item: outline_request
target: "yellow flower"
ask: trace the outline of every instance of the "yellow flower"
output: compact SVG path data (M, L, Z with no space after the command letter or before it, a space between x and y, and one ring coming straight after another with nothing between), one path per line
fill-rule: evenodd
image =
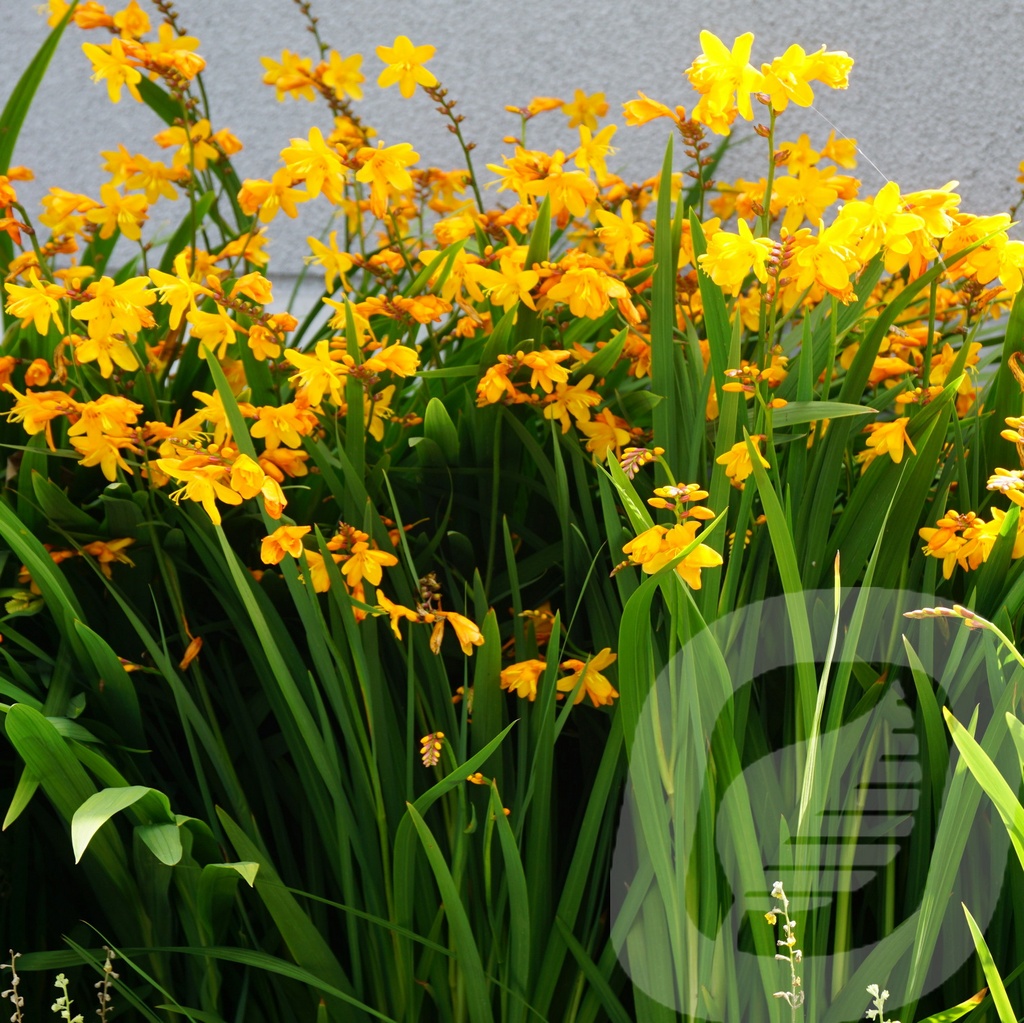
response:
M691 116L720 134L727 134L729 125L737 112L748 121L754 119L750 96L764 87L764 76L748 63L754 36L748 32L736 38L731 52L712 32L702 31L699 36L703 52L685 72L692 85L702 96Z
M564 102L559 98L542 96L531 99L526 108L526 116L530 117L534 117L541 113L549 112L560 108L564 106Z
M501 180L497 191L511 190L515 191L520 201L525 203L528 198L528 186L544 177L548 173L553 161L553 156L538 150L527 150L517 145L513 158L503 156L504 167L488 163L487 168L498 174ZM555 155L560 159L564 159L564 154L557 150Z
M843 219L840 215L828 228L819 223L819 231L816 237L807 229L802 229L792 236L793 251L792 264L796 270L796 287L802 290L817 284L842 301L847 302L853 297L853 287L850 279L851 273L860 268L861 264L853 247L856 241L856 228L852 218Z
M841 178L834 175L835 167L804 167L794 175L785 175L776 179L772 196L772 213L782 209L786 211L782 226L788 232L795 230L804 219L814 224L820 220L825 209L834 203L838 197Z
M132 277L116 285L111 277L103 276L87 288L88 299L72 309L72 318L87 322L89 337L102 337L112 333L123 333L133 337L144 327L154 326L154 319L148 309L157 299L156 293L148 289L149 279L145 277Z
M1009 498L1013 503L1024 506L1024 470L1009 470L1002 468L996 468L994 473L989 478L986 485L986 489L999 491ZM1001 436L1005 437L1010 434L1009 439L1016 440L1016 434L1009 431L1003 431Z
M878 455L889 454L895 464L900 464L904 454L904 446L908 446L913 454L917 453L906 430L906 425L909 421L909 417L901 417L889 423L875 423L865 427L865 431L871 433L867 440L867 449L856 457L862 464L862 473Z
M774 243L768 238L754 238L746 222L740 218L738 222L739 233L735 234L725 231L718 231L709 239L706 253L699 257L700 268L711 277L714 282L732 295L737 295L748 275L753 271L758 280L764 283L768 280L766 262L772 251Z
M763 64L761 69L764 76L764 91L770 96L772 108L777 112L783 112L791 99L797 106L806 107L813 103L813 92L808 81L812 70L812 66L803 48L793 43L782 56L776 58L769 64Z
M684 550L693 544L700 525L699 521L692 519L668 529L663 526L654 526L623 546L623 550L632 562L640 566L645 574L654 574L680 556ZM701 589L700 571L704 568L716 567L724 563L721 555L705 544L699 544L676 565L676 571L692 589Z
M319 128L313 127L310 131L308 139L292 138L290 146L281 151L281 158L293 178L293 183L300 181L305 182L308 195L314 199L322 191L329 201L336 204L340 203L347 172L336 149L326 143Z
M633 207L631 200L625 200L620 208L621 217L604 210L598 209L595 214L601 226L594 233L610 253L616 264L623 266L629 254L636 260L640 254L643 243L647 240L648 230L643 222L634 222Z
M545 418L559 420L563 434L568 432L571 424L570 415L580 424L590 421L590 409L601 403L601 395L589 389L593 383L594 377L591 373L581 379L578 384L557 383L553 392L545 396L543 414Z
M487 369L477 386L477 403L479 407L501 401L505 396L514 401L518 393L515 386L508 377L515 367L514 361L510 356L499 356L499 363Z
M547 176L527 183L525 190L527 194L539 197L546 196L550 198L552 215L564 220L568 215L583 217L588 207L597 197L597 187L586 174L579 171L564 171L561 164L553 161Z
M214 462L204 455L195 455L185 459L167 458L157 459L156 466L162 473L183 483L182 487L169 496L178 504L183 497L201 504L215 525L220 525L222 520L216 501L234 505L241 505L243 498L225 483L230 471L228 466Z
M285 525L279 527L272 533L264 538L261 545L261 560L267 564L279 564L287 554L298 559L302 550L302 543L301 538L310 531L311 527L306 525L289 526Z
M617 655L611 653L610 648L605 648L585 662L573 658L563 662L560 667L573 673L557 681L558 692L572 692L582 680L574 699L574 704L579 704L585 696L589 696L594 706L610 705L619 694L601 672L617 659Z
M40 387L44 386L49 382L51 374L51 368L45 359L41 358L35 358L26 369L24 379L26 387Z
M66 292L58 286L43 284L33 268L28 275L29 287L6 282L4 286L10 297L6 305L7 312L22 318L21 326L25 328L31 320L38 334L46 336L51 320L59 324L60 304L59 299L64 297Z
M140 8L136 0L130 0L128 6L113 16L114 25L119 31L122 38L137 39L151 31L151 22L145 11Z
M130 61L120 39L111 39L109 47L103 47L90 43L84 43L82 49L92 64L94 72L91 80L98 82L106 79L110 101L117 104L120 100L122 87L126 86L136 102L143 102L137 86L143 76Z
M240 454L232 463L230 467L230 487L244 499L249 499L262 492L267 477L259 464L246 454Z
M843 51L826 52L824 46L813 54L806 54L802 47L795 44L788 48L784 55L761 67L764 77L764 90L770 96L773 109L778 112L784 111L790 100L800 106L807 107L813 103L813 93L808 83L816 80L825 83L829 88L844 89L848 87L848 75L854 61Z
M391 302L398 312L406 315L420 324L441 321L451 310L451 304L440 297L429 293L411 297L396 295Z
M370 549L368 543L361 541L353 545L352 552L342 566L342 572L350 586L354 586L364 579L376 587L382 581L382 566L390 567L398 563L397 557L387 552Z
M102 205L86 212L85 217L89 222L100 225L100 238L109 239L117 228L124 236L137 242L141 235L141 226L148 216L148 205L144 195L122 195L114 185L108 183L101 186L100 190Z
M475 264L466 264L465 273L487 296L492 304L499 305L507 312L520 300L531 309L536 311L536 306L530 292L539 283L540 277L536 271L525 269L511 257L502 254L499 261L500 270Z
M448 611L437 614L452 625L459 643L463 652L466 656L471 656L473 652L473 647L483 645L484 639L478 627L468 618L460 614Z
M364 362L364 367L376 373L387 371L392 373L396 376L404 378L414 374L419 364L419 356L416 351L400 343L396 343L377 351Z
M33 392L27 389L25 394L21 394L8 382L3 385L3 389L15 396L15 404L6 414L8 422L21 422L25 430L30 436L45 431L47 442L51 450L55 449L52 433L51 421L59 416L74 413L81 407L63 391L53 391Z
M131 475L132 471L121 455L121 450L128 450L135 453L141 452L132 442L134 437L124 435L118 436L103 434L99 435L70 437L71 444L82 457L78 463L85 467L99 466L108 481L115 482L117 478L117 469L120 468Z
M399 620L403 619L413 622L420 622L420 616L414 611L401 605L392 602L378 589L376 593L377 606L390 616L391 629L398 640L402 639L399 627Z
M303 353L290 348L284 352L285 359L297 368L297 372L289 378L290 382L303 388L310 405L318 405L326 392L330 393L330 400L336 405L343 404L342 385L346 372L346 368L330 358L329 341L323 340L317 343L313 354Z
M546 295L552 302L567 302L571 313L575 316L598 319L608 311L611 298L615 298L620 309L625 315L632 304L629 297L629 290L623 282L594 267L584 266L571 266L554 285L547 290Z
M326 592L330 589L330 580L323 557L318 551L307 550L303 552L309 567L309 575L314 591L319 593ZM331 555L335 562L339 561L342 555ZM300 577L305 581L305 576Z
M124 183L127 190L141 189L148 204L154 204L161 196L170 200L176 200L178 195L172 183L182 180L184 171L180 168L166 165L161 161L152 161L141 154L136 154L132 159L134 167Z
M443 747L444 733L439 731L423 737L420 741L421 748L420 753L424 767L431 767L436 766L440 759L440 752Z
M500 676L500 682L501 688L515 693L518 697L535 701L537 694L537 685L540 677L546 669L546 662L538 659L530 659L513 664L502 670Z
M854 62L845 51L826 51L822 45L821 50L808 56L811 66L810 79L820 81L834 89L846 89L848 85L848 76Z
M427 45L415 46L407 36L399 35L391 47L379 46L376 50L378 58L387 65L380 75L377 83L382 89L398 83L401 95L405 98L410 98L414 94L417 83L429 89L437 84L437 78L423 66L429 60L435 55L435 47Z
M254 216L258 211L260 222L265 224L273 220L281 209L292 219L298 216L297 203L308 201L311 196L292 187L294 179L291 171L286 168L280 168L269 181L262 179L245 179L237 197L239 205L248 216Z
M359 101L364 97L361 86L366 77L361 73L362 54L355 54L344 58L333 49L329 55L328 64L321 76L323 83L333 90L337 98L341 100L348 98Z
M227 309L218 305L216 311L211 313L196 309L192 310L185 315L192 328L191 334L200 341L201 346L216 352L217 358L222 360L225 356L228 348L235 340L235 333L243 330L228 314Z
M256 421L250 429L251 437L264 439L265 451L273 451L283 444L293 449L301 446L303 436L309 436L317 425L317 418L311 411L308 403L290 402L279 405L260 406L256 410Z
M737 486L742 484L753 472L753 466L746 441L742 441L733 445L728 452L718 457L716 462L725 466L725 475ZM760 454L759 446L763 436L755 435L750 438L757 450L759 460L763 468L769 468L769 462Z
M397 387L392 384L364 400L364 421L367 432L377 441L381 441L384 433L384 422L391 419L392 413L391 403Z
M522 361L525 366L531 369L530 387L539 387L546 393L550 393L555 385L567 381L569 372L559 364L570 358L572 353L561 351L542 350L525 354Z
M599 178L607 175L606 159L617 151L610 145L610 140L617 130L616 125L609 125L602 129L595 135L587 124L580 124L579 128L580 136L580 145L576 151L574 161L575 165L585 172L593 169Z
M578 422L577 426L582 433L587 436L586 450L591 451L598 461L606 461L609 451L614 451L617 458L623 445L629 442L630 438L625 421L614 415L610 409L605 409L589 422Z
M674 113L668 106L646 96L643 92L638 91L638 99L628 101L622 105L627 126L637 126L645 124L655 119L666 117L678 123L685 118L685 111L679 106Z
M111 564L117 561L134 568L134 562L124 553L124 549L131 545L135 542L134 538L120 538L107 541L97 540L83 546L82 552L97 559L102 573L108 579L112 579Z
M211 126L208 119L204 118L192 125L187 132L184 127L175 125L168 128L153 137L154 141L162 148L178 147L172 158L172 165L176 167L194 166L197 171L205 170L210 161L217 161L221 154L212 144ZM221 133L216 133L219 138Z
M235 298L239 295L249 299L259 305L267 305L273 302L271 282L260 273L256 271L241 275L236 281L231 290L231 297Z
M418 160L419 156L409 143L401 143L385 148L381 142L376 149L362 146L356 154L362 165L356 175L356 181L371 184L370 208L375 217L383 218L387 211L390 192L403 192L412 189L412 178L407 168Z
M574 128L582 125L592 130L596 129L598 120L607 114L609 106L602 91L589 95L576 88L573 100L563 105L562 109L569 119L569 128Z
M316 95L312 82L312 66L309 58L301 58L292 52L284 50L279 64L267 56L260 59L266 71L263 80L263 84L274 85L279 103L283 101L286 95L290 95L296 100L301 98L313 101Z
M74 351L75 359L80 365L94 361L98 363L102 378L107 379L112 376L114 364L126 371L130 372L139 368L139 363L134 349L121 335L110 334L86 338L77 335L71 335Z
M114 25L113 17L108 14L104 6L96 0L88 0L77 7L72 15L72 19L77 26L82 29L107 28L113 29Z
M319 265L325 270L325 290L330 293L334 292L335 279L339 278L342 285L347 286L345 276L354 264L352 258L349 254L338 249L337 236L338 231L331 231L327 246L314 236L307 237L307 242L313 254L304 258L304 262Z

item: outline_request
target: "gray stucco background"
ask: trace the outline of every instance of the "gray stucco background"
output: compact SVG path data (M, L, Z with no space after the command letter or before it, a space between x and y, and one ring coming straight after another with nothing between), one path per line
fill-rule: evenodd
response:
M791 44L847 50L855 60L849 90L833 92L818 85L815 109L787 112L780 120L779 139L794 139L803 130L823 144L833 123L842 135L854 137L880 174L862 157L859 168L866 192L874 193L889 177L909 191L959 179L964 210L982 214L1007 209L1020 193L1015 180L1024 147L1024 0L850 0L846 4L816 0L718 0L714 4L680 0L612 4L604 0L377 0L313 0L323 37L342 54L362 53L367 80L360 112L388 144L410 140L427 166L458 167L459 150L425 95L403 101L396 87L382 92L374 83L382 66L373 51L402 33L438 49L429 66L459 101L467 137L478 142L477 172L483 182L495 177L484 166L512 150L500 140L519 126L503 106L546 94L571 99L574 88L607 93L610 120L620 125L609 167L634 180L657 173L668 132L663 121L639 128L625 128L620 105L641 90L658 100L691 108L696 98L681 73L699 51L699 30L709 28L728 44L743 31L755 32L753 63L769 61ZM291 0L176 0L182 26L200 40L215 128L230 127L247 146L235 159L240 176L270 176L289 138L330 123L325 105L276 100L273 90L261 84L260 55L279 57L283 47L313 56L316 48ZM106 37L70 26L19 138L14 161L34 168L38 181L18 191L32 205L50 184L99 194L101 151L123 142L132 150L157 155L150 137L163 126L126 94L116 107L107 102L104 84L94 84L80 43ZM21 72L49 31L35 0L0 0L5 30L0 35L0 101L5 101ZM291 277L300 267L307 234L321 231L329 212L322 201L305 206L300 225L279 217L271 226L272 277ZM531 124L530 145L571 149L576 139L561 114L548 114ZM764 167L763 142L753 138L733 155L736 172L757 177ZM177 220L182 211L164 206L164 214ZM738 135L749 136L749 126L737 122Z

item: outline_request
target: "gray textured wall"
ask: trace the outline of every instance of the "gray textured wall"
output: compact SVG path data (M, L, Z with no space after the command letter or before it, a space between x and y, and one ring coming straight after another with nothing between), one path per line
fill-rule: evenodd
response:
M599 0L377 0L314 0L323 36L340 53L362 52L368 81L361 111L386 142L412 141L424 165L456 166L459 153L425 96L402 101L396 88L381 92L374 83L381 67L374 48L401 33L438 48L430 67L461 103L467 136L478 141L478 171L485 181L493 177L483 165L499 160L502 136L516 129L519 121L502 110L506 103L524 103L536 94L570 97L574 88L607 93L611 118L622 124L621 104L640 89L657 99L690 107L696 98L681 73L699 51L698 33L706 27L729 43L743 30L755 32L753 63L768 61L792 43L848 50L855 60L849 91L832 92L820 86L815 110L787 112L780 121L781 140L808 130L813 141L824 142L831 124L857 140L880 174L862 158L859 171L871 193L891 177L907 191L959 179L964 209L981 214L1007 209L1020 193L1015 178L1024 149L1024 0L851 0L844 4L811 0L718 0L713 4L674 0L613 4ZM314 54L302 17L290 0L177 0L185 30L200 37L215 124L233 130L247 146L235 159L241 176L270 176L289 137L329 123L325 106L292 101L280 103L261 81L260 55L279 56L282 47ZM151 135L161 127L149 112L125 96L117 107L108 104L103 84L92 84L80 43L95 36L69 27L19 140L14 160L34 167L40 181L20 191L31 202L51 184L96 193L102 177L98 152L121 143L152 154ZM5 25L0 37L0 98L5 99L48 30L34 0L0 0ZM656 173L667 135L663 121L640 128L620 127L610 167L632 179ZM321 229L328 211L318 201L305 209L303 225L273 222L272 268L279 277L299 269L306 234ZM571 148L574 140L561 114L550 114L531 125L531 144ZM738 151L736 169L755 176L764 164L758 139Z

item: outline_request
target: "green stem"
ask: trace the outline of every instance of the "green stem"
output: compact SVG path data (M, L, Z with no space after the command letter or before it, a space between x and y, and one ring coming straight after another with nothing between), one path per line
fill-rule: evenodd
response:
M774 109L770 107L770 115L767 136L769 151L769 164L763 203L763 210L760 220L760 233L761 237L767 237L770 227L771 214L770 209L775 172L775 147L774 143L775 131L776 113Z
M929 384L930 371L935 339L935 332L937 297L939 278L935 278L931 284L929 294L928 324L927 341L924 349L921 376L922 387L927 388Z

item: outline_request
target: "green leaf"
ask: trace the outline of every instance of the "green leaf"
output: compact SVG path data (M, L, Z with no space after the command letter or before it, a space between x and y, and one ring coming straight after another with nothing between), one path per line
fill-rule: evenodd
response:
M69 499L66 493L39 473L33 470L32 477L33 491L41 509L50 523L59 528L74 532L79 532L96 535L100 526L94 518Z
M749 435L745 434L753 475L766 517L772 548L782 582L794 646L794 660L800 704L802 735L810 735L817 690L817 680L814 674L815 659L806 604L803 596L804 588L799 569L792 529L780 500L759 458L759 452Z
M469 1019L474 1023L493 1023L493 1019L482 960L475 936L458 889L443 855L429 828L411 803L407 803L407 812L419 837L438 886L445 915L448 921L451 939L462 968L461 975Z
M607 978L593 961L584 948L561 919L556 916L555 924L559 934L572 954L584 975L597 993L609 1019L618 1023L631 1023L631 1017L613 991Z
M243 878L252 888L260 865L248 860L234 863L211 863L203 866L196 888L196 915L205 933L204 937L210 943L221 941L227 933L239 879Z
M597 379L605 378L613 369L620 356L628 334L628 328L623 328L613 339L606 344L593 356L580 366L575 375L579 377L584 375L591 374Z
M1024 808L1018 800L1015 793L981 746L957 720L948 709L944 707L943 714L952 737L968 768L982 789L995 805L1002 819L1021 864L1024 865Z
M697 277L704 313L713 380L712 386L719 389L724 382L724 372L730 365L730 351L732 330L722 288L714 282L706 272L698 271ZM706 253L707 245L703 228L695 208L690 208L689 219L695 266L699 266L699 257Z
M878 411L869 407L839 402L825 401L792 401L785 406L772 412L772 425L779 428L829 419L835 419L852 416L874 414Z
M977 1008L985 998L985 989L949 1009L943 1010L924 1019L919 1023L951 1023Z
M545 262L549 258L551 238L551 198L545 195L533 225L523 268L530 270L537 264ZM520 304L507 312L501 320L502 325L511 316L515 316L515 325L509 322L508 326L513 332L515 347L530 339L538 339L542 326L542 318L538 313L526 307L524 303ZM488 365L495 360L481 361L481 366Z
M33 580L38 586L55 621L62 634L68 638L76 652L81 652L81 644L73 625L75 619L85 620L85 616L74 592L63 574L54 563L42 543L34 536L5 502L0 501L0 535L30 572Z
M183 1016L201 1023L224 1023L223 1017L215 1012L200 1010L194 1008L171 1004L160 1004L155 1007L175 1015Z
M72 842L76 863L80 862L83 854L98 830L115 814L126 809L151 794L158 795L166 802L166 797L147 786L129 786L117 788L107 788L96 793L84 801L75 812L71 820Z
M980 961L1001 1023L1017 1023L1017 1017L1011 1005L1000 975L981 930L966 906L962 903L963 908Z
M692 404L681 365L682 353L675 341L675 296L678 250L673 247L671 188L673 156L673 140L669 136L661 171L655 223L654 244L655 269L652 286L650 331L651 343L651 390L667 399L654 409L654 442L666 449L666 458L675 479L690 478L683 468L685 442L682 419L683 409L689 409Z
M504 811L496 783L492 781L490 791L490 809L498 834L509 897L509 944L510 990L524 999L527 995L530 970L530 937L529 886L516 840ZM512 1019L525 1019L525 1002L518 1002L510 1010L509 1014Z
M428 403L424 415L424 435L436 443L441 451L447 464L452 465L458 463L459 453L459 443L458 432L443 402L438 397L432 397Z
M168 866L173 866L180 862L183 853L183 849L179 826L175 823L139 824L135 829L135 833L160 862Z
M291 955L302 971L304 983L313 984L322 990L325 983L331 985L334 996L352 1004L352 985L326 940L298 902L281 882L268 857L228 814L218 808L218 816L232 846L244 860L258 865L259 873L253 886L264 904ZM311 975L319 979L315 983L308 979Z
M147 950L154 953L167 952L190 955L235 963L294 980L299 982L387 1023L397 1023L394 1019L353 997L327 981L317 972L260 951L241 948L215 946L202 948L184 947L157 947Z
M98 677L91 701L109 713L109 718L118 730L121 741L130 747L141 748L145 745L145 739L140 706L134 683L115 652L105 640L81 621L74 621L74 628Z
M39 780L27 767L23 769L2 826L2 830L6 830L20 815L28 805L39 786Z

